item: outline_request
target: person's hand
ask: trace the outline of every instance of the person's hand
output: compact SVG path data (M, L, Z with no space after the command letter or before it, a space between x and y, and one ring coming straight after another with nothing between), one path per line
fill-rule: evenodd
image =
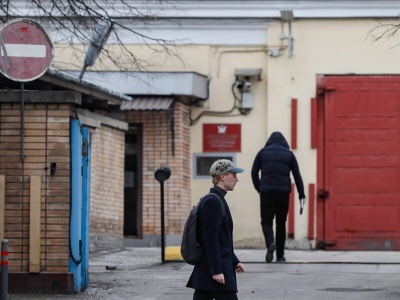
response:
M305 197L301 198L300 198L299 202L300 200L300 215L302 215L303 209L305 205Z
M214 280L221 284L225 284L225 281L224 274L220 273L222 274L216 274L212 276Z
M246 270L245 265L241 263L238 263L235 268L236 272L245 272Z

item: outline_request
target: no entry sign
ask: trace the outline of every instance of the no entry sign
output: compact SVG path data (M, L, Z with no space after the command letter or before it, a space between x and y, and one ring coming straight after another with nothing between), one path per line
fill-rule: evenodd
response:
M16 19L5 24L0 31L0 72L11 80L23 82L31 81L43 75L50 65L54 55L54 49L51 40L41 25L34 21L27 19Z

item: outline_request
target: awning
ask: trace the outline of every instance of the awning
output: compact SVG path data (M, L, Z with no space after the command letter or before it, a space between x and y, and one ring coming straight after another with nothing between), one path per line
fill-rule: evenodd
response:
M173 97L132 97L132 101L125 101L121 104L120 109L123 110L164 110L169 109L173 101Z
M209 95L209 81L207 76L199 74L195 72L131 72L109 71L86 71L83 77L85 81L93 84L99 86L133 97L166 97L183 96L194 101L199 100L206 100ZM81 72L77 71L68 71L69 74L73 74L78 78Z

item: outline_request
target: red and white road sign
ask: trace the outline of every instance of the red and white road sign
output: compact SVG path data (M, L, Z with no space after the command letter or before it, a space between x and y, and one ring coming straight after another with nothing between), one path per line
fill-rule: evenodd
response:
M54 50L52 41L39 23L28 19L16 19L5 24L0 31L0 72L11 80L23 82L31 81L39 77L44 74L50 65L54 56Z

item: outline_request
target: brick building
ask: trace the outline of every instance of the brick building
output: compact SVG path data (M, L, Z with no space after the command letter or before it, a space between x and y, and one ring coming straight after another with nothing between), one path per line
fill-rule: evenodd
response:
M119 104L130 98L92 85L78 82L73 79L48 71L45 75L34 81L24 84L23 93L19 84L3 77L0 78L0 217L0 237L9 241L9 293L33 292L46 293L70 293L85 288L88 283L89 235L93 237L92 241L103 241L103 236L108 235L108 243L121 244L123 220L123 190L124 144L125 132L128 128L126 123L92 112L88 108L93 101L104 101L108 103ZM82 131L86 129L92 141L85 142ZM88 170L85 174L85 164ZM74 128L78 130L76 136Z
M94 107L92 111L126 122L129 128L125 136L125 160L123 226L123 233L119 236L124 239L124 244L130 246L159 246L161 238L161 215L160 186L154 177L154 173L160 166L168 166L172 172L171 176L165 184L164 191L165 195L164 218L166 241L167 245L178 245L186 216L191 206L191 187L190 112L193 105L207 98L208 81L206 77L198 73L193 72L133 73L135 75L112 71L98 72L86 71L84 79L93 84L99 84L110 89L114 89L132 97L132 101L125 101L120 105L105 108L101 106ZM104 249L110 246L114 249L118 244L112 245L93 243L94 249ZM106 234L102 236L105 240L109 239L112 232L102 227ZM67 73L78 76L78 72L68 71ZM95 239L92 224L91 239Z
M141 190L138 203L138 227L135 235L131 236L127 227L125 237L135 237L140 241L131 240L130 243L142 241L149 245L158 244L161 231L161 215L160 188L159 184L154 178L154 171L165 164L172 170L171 176L165 184L165 231L168 239L179 235L185 221L183 217L190 207L190 164L189 107L181 102L175 102L169 111L139 110L124 110L122 117L124 121L128 122L131 128L137 126L137 133L142 135L142 149L139 173L139 186ZM173 108L173 124L169 114Z
M21 102L20 84L1 77L0 106L0 184L1 203L0 234L9 241L10 293L38 292L43 293L69 293L83 289L87 286L89 252L123 248L126 240L132 244L159 245L161 233L161 217L160 186L154 177L155 170L161 166L170 166L172 174L165 186L165 232L168 243L176 243L182 229L186 213L190 207L190 162L189 103L194 100L189 96L157 97L155 104L149 106L148 98L131 101L131 97L84 82L79 82L73 77L49 70L45 75L24 85L24 102ZM84 139L83 129L89 131L89 140ZM19 284L22 280L27 283L23 287Z

